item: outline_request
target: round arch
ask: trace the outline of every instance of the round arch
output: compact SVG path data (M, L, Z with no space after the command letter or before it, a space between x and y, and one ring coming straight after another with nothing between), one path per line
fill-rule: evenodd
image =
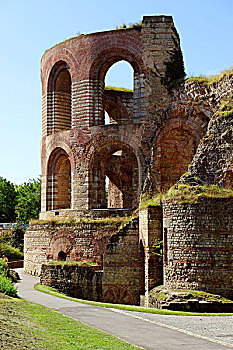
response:
M132 147L121 141L117 140L112 140L105 143L98 147L92 154L89 164L89 181L90 185L89 190L89 205L90 209L97 208L125 208L129 209L137 207L139 202L140 186L140 164L138 163L138 159ZM109 180L107 195L108 197L106 201L106 176Z
M67 209L71 208L71 164L67 153L61 148L56 148L50 155L47 165L47 177L46 190L47 194L46 199L46 210Z
M54 134L71 128L71 77L69 71L69 67L65 61L59 61L54 64L51 70L48 80L47 89L47 135Z

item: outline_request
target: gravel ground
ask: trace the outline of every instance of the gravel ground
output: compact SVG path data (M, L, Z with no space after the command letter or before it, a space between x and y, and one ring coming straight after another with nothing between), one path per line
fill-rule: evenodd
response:
M194 333L194 334L210 338L219 341L227 343L233 347L233 316L184 316L162 315L153 314L137 312L125 311L123 312L133 316L133 315L153 322L160 323L181 329L185 331Z

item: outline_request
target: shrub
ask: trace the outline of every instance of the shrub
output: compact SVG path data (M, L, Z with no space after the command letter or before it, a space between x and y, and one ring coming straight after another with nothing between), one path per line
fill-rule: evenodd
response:
M0 275L2 275L7 276L8 268L8 266L5 260L0 258Z
M17 291L12 282L11 279L3 275L0 275L0 292L13 297L18 297L17 295Z
M5 255L8 259L10 261L19 260L23 259L23 253L19 251L19 249L13 247L7 243L0 243L0 256L1 256Z

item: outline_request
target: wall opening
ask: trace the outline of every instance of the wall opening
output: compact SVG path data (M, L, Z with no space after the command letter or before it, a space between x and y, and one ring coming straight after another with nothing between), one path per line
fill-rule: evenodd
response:
M69 159L67 153L63 149L59 148L54 151L50 157L48 166L47 189L47 210L65 209L69 209L71 206L71 167Z
M125 208L130 209L137 207L138 203L138 180L139 176L138 171L138 164L137 159L131 147L121 143L121 145L112 143L111 145L107 145L95 153L91 164L90 179L90 191L89 189L90 208L106 208L104 209L110 208L121 209Z
M58 61L54 66L50 74L48 86L48 107L47 130L47 135L49 135L66 130L69 130L71 127L71 78L68 65L63 61Z
M67 255L64 251L60 251L58 254L58 260L61 261L66 261L67 257Z

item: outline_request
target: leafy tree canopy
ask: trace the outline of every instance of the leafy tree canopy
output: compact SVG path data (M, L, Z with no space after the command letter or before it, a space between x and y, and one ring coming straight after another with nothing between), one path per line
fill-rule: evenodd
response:
M15 220L15 214L16 196L17 196L14 184L2 177L0 177L0 222L14 222Z
M38 179L34 179L30 180L29 181L17 186L16 188L17 198L16 212L17 216L17 221L23 222L24 223L28 223L30 219L34 218L38 218L39 213L41 205L41 180L39 177Z

